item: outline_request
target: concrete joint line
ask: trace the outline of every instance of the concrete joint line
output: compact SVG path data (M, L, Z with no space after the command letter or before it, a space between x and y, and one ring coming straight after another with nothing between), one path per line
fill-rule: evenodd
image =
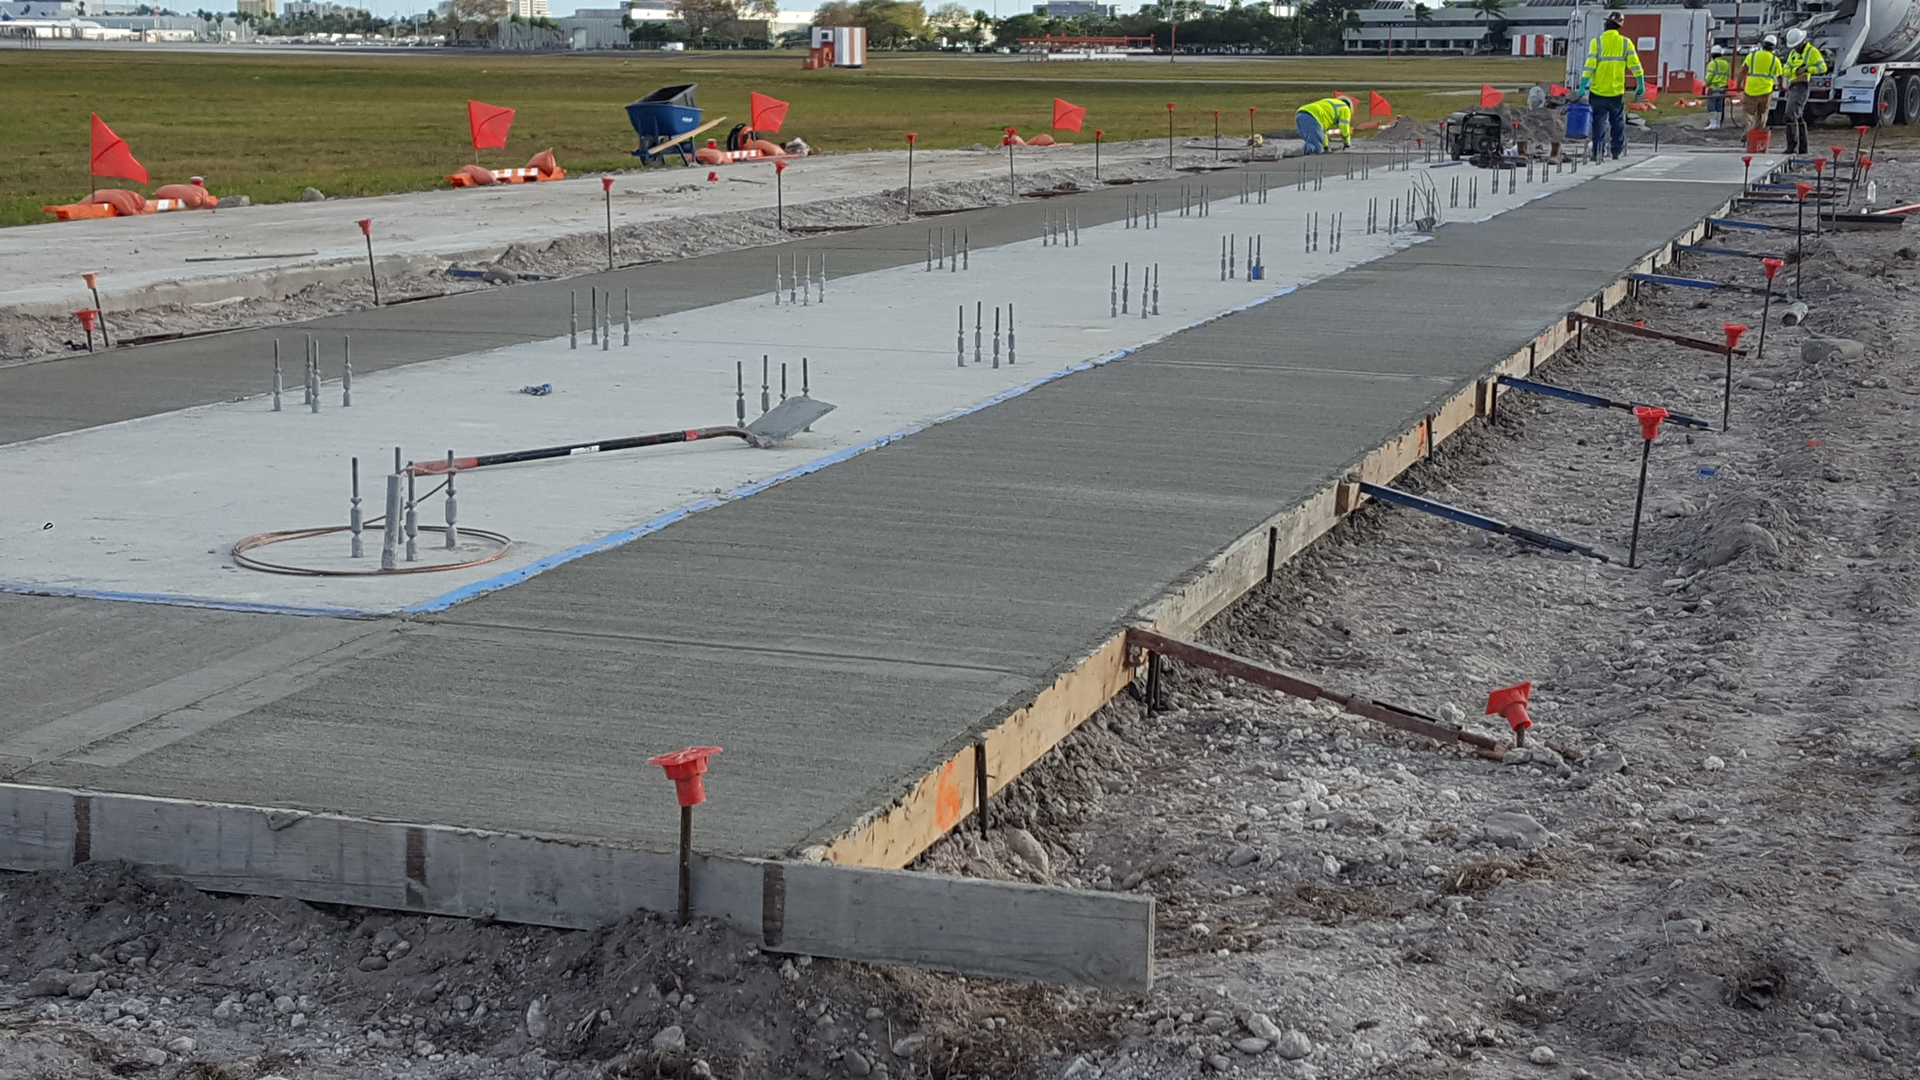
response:
M155 729L125 745L108 748L89 756L88 764L121 765L147 752L301 690L328 666L366 653L369 638L388 628L360 623L332 623L281 637L234 656L22 732L0 743L0 758L10 776L159 722Z

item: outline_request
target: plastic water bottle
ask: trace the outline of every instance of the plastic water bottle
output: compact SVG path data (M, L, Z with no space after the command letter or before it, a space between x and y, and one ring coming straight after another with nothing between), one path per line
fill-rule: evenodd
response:
M1877 181L1870 180L1867 186L1865 200L1867 204L1871 205L1876 203L1877 199Z

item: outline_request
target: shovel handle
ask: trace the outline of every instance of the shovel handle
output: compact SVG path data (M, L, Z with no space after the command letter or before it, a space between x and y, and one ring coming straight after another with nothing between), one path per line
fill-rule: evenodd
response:
M455 459L454 470L458 471L491 466L653 446L729 436L740 438L752 445L759 445L759 439L744 428L730 425L666 432L609 440L475 456ZM449 467L443 459L409 464L404 471L417 476L432 475L447 472Z

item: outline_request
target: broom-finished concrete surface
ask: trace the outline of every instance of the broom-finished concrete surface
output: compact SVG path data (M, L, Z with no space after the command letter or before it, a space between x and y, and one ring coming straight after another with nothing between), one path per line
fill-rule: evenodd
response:
M675 820L670 786L644 768L645 756L692 742L721 744L696 834L703 849L752 854L794 853L834 836L996 717L1030 700L1052 677L1238 534L1313 490L1726 199L1739 185L1739 159L1702 157L1633 167L1476 225L1443 227L1434 239L894 443L426 618L361 622L5 596L13 699L27 703L0 728L0 758L19 780L658 846L670 844ZM1665 179L1632 181L1642 167Z
M564 336L357 375L351 407L339 382L343 342L321 337L321 412L302 404L304 339L282 334L281 412L268 393L0 446L0 498L23 512L0 524L0 587L263 606L304 612L381 613L434 604L669 524L690 511L821 466L1424 239L1409 228L1388 231L1420 168L1163 206L1155 224L1084 224L1055 243L1043 236L944 254L931 272L921 263L834 278L828 253L802 253L797 267L789 257L776 304L774 255L764 255L758 295L613 327L614 342L603 349L584 326L573 348ZM736 415L737 365L747 368L748 417L758 416L764 391L773 399L803 389L840 407L815 429L772 451L751 451L734 439L477 470L457 479L461 522L513 538L506 557L467 570L385 577L290 577L237 568L228 554L237 539L271 530L346 524L353 458L369 521L384 513L385 478L397 446L410 461L729 424ZM280 565L368 572L378 565L380 536L363 536L364 558L351 559L344 534L301 540L253 552ZM1479 220L1616 168L1561 173L1446 211L1450 186L1438 192L1442 210ZM499 549L472 535L450 557L437 534L422 534L425 563L469 561ZM422 503L419 521L434 526L446 517L437 497ZM1248 281L1250 247L1263 253L1263 279ZM966 225L937 224L944 252ZM380 351L383 335L359 335L360 354ZM1028 210L1034 226L1066 208ZM813 285L816 265L827 258L830 280ZM1380 227L1369 235L1369 204L1378 205ZM1010 316L1012 343L995 329ZM1460 170L1432 173L1443 186ZM582 323L591 322L587 300L579 301Z

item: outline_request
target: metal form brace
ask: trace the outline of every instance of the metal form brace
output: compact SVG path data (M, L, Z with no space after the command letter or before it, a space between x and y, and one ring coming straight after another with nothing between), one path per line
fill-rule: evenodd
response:
M1499 384L1530 393L1552 397L1597 408L1609 408L1632 412L1635 408L1642 407L1643 403L1616 400L1538 382L1501 374L1497 380ZM1711 431L1711 425L1684 413L1666 410L1666 420L1681 426Z
M1215 671L1267 689L1309 701L1325 700L1336 704L1346 712L1446 744L1465 744L1482 756L1497 760L1504 757L1507 749L1491 737L1472 732L1409 709L1327 689L1283 673L1243 657L1134 626L1126 632L1130 661L1138 661L1144 652L1151 682L1158 686L1159 657L1163 656ZM1149 710L1157 704L1150 693Z
M1509 523L1396 489L1360 480L1357 485L1362 494L1390 503L1427 513L1462 524L1507 536L1520 543L1570 554L1579 554L1608 564L1614 560L1593 547Z

